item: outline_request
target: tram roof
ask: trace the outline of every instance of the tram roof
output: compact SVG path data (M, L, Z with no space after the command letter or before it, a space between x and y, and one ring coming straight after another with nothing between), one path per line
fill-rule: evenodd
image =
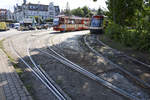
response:
M59 15L60 16L55 16L58 17L64 18L77 19L83 19L88 20L90 18L81 17L75 16L71 16Z

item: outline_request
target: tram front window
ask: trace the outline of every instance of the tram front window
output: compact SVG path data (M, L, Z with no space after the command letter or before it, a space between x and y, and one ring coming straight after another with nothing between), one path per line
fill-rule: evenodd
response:
M93 18L91 22L91 27L101 27L102 21L99 19Z

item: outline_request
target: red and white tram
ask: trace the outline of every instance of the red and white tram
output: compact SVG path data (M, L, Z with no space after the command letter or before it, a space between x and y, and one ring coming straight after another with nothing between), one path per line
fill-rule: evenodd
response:
M54 18L53 23L53 28L55 31L59 31L63 32L68 31L76 31L89 29L90 19L88 18L74 17L62 16L58 16Z

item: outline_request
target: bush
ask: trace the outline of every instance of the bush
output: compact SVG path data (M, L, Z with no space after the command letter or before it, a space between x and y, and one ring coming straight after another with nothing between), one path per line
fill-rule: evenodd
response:
M114 23L110 23L110 25L109 23L105 30L105 34L111 38L111 39L120 40L121 27L118 25Z
M114 23L110 23L106 29L105 30L105 34L112 39L121 43L127 46L132 47L138 50L145 51L150 51L150 35L149 28L145 29L130 29L126 27L123 27ZM141 28L143 26L142 24Z

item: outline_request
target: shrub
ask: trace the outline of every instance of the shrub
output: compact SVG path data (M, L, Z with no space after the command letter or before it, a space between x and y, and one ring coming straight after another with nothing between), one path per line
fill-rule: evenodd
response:
M106 27L105 32L105 34L111 38L112 39L116 40L120 40L121 28L118 24L112 23L111 23Z
M116 41L120 42L125 45L128 46L132 47L138 50L145 51L150 51L150 28L148 28L147 29L146 24L148 27L149 23L145 23L143 24L142 22L141 26L138 26L141 28L134 29L130 29L126 27L123 27L114 23L110 23L106 29L105 30L105 34L112 39Z

